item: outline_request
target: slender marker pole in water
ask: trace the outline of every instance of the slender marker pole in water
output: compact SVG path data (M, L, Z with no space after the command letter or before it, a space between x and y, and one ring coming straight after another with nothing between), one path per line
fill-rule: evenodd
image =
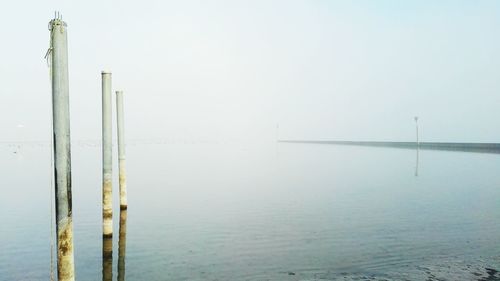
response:
M116 91L116 97L117 119L117 132L118 136L119 168L119 179L120 201L120 209L123 210L127 209L127 191L126 180L125 149L124 126L124 121L123 98L123 91Z
M103 237L112 237L113 230L112 215L112 113L111 80L111 72L102 71L102 138L103 164L103 187L102 200L103 230Z
M51 73L52 85L53 127L54 162L56 206L57 250L57 264L58 280L63 281L75 281L74 272L73 237L72 214L71 179L71 162L70 139L68 66L67 35L67 25L58 17L50 21L51 41L51 48L50 50L52 73Z
M415 116L414 118L416 126L416 145L418 148L420 143L419 141L419 137L418 122L418 116Z

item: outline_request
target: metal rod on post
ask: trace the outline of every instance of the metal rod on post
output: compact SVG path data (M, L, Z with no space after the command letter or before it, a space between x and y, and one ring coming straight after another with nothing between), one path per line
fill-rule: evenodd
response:
M55 182L56 208L57 246L57 266L58 280L63 281L75 281L74 270L73 237L72 208L71 181L71 155L69 101L68 64L67 35L67 24L58 17L50 21L51 41L51 45L48 53L51 57L51 64L53 123L54 166Z
M112 213L112 119L111 74L110 72L102 71L102 138L103 166L103 187L102 200L103 230L103 237L112 237L113 232Z
M119 180L120 202L120 210L127 210L127 197L126 174L125 148L124 125L124 121L123 98L123 91L116 91L116 97L117 119L117 132L118 136L119 170Z

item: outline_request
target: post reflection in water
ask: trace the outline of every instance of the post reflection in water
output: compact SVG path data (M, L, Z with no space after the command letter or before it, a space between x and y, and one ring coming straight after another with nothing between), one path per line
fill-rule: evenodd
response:
M103 281L111 281L112 279L113 267L112 269L113 248L113 241L112 237L103 237L103 244L102 269L102 273Z
M419 167L419 148L417 144L416 153L416 160L415 173L415 177L418 177Z
M119 238L118 245L119 243L118 256L118 281L124 281L125 279L125 266L126 244L126 232L127 214L127 210L126 209L120 211L119 233Z

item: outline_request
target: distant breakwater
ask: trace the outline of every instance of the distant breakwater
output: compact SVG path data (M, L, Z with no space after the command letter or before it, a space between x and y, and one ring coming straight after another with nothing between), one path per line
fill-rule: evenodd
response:
M427 150L435 150L458 151L466 152L487 153L496 153L500 154L500 143L469 143L447 142L420 142L418 145L418 149ZM347 145L356 146L386 147L409 149L417 149L417 142L404 142L382 141L330 141L308 140L280 140L277 142L288 143L299 143L322 144Z

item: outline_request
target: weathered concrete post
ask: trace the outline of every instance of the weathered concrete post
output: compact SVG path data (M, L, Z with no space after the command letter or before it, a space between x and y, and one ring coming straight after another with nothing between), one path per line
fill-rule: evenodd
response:
M112 237L113 230L112 215L112 113L111 80L111 72L102 71L102 141L103 163L103 188L102 199L103 209L102 213L103 217L103 237Z
M118 281L124 281L125 279L125 267L126 245L126 237L127 231L126 227L127 221L127 210L120 210L119 236L119 240L118 245L119 243L118 254Z
M68 61L67 40L67 24L58 17L50 21L51 41L50 51L52 72L51 76L52 82L53 129L54 154L56 209L57 245L57 264L58 280L63 281L75 280L74 271L73 238L72 211L71 178L70 124L69 107Z
M119 163L119 179L120 201L120 209L123 210L127 209L127 191L126 180L125 149L124 126L124 121L123 98L123 91L116 91L116 97L117 119L117 127L118 141Z

